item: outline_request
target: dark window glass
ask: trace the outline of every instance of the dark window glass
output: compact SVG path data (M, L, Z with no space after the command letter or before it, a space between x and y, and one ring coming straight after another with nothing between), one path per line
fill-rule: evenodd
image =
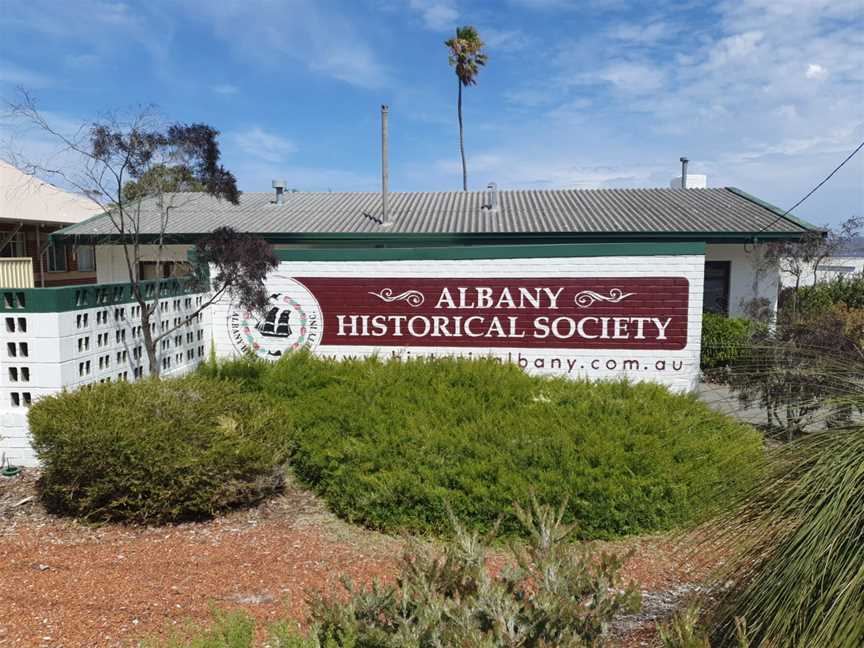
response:
M710 261L705 263L703 312L713 313L723 315L728 315L729 309L729 290L731 261Z
M64 272L67 270L66 255L66 246L62 244L52 244L48 248L47 255L49 272Z

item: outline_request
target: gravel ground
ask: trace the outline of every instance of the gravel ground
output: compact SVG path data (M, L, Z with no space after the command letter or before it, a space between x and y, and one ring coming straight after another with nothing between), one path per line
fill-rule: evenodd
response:
M138 637L166 634L190 621L207 622L212 607L242 607L263 621L287 616L300 620L305 616L305 594L312 589L334 594L342 591L338 576L345 574L359 582L391 576L402 545L400 540L338 521L311 493L289 485L286 493L252 510L239 512L208 522L156 528L136 528L113 525L93 527L46 514L36 497L37 472L30 470L17 477L0 480L0 647L61 647L66 648L134 646ZM653 537L599 545L600 549L635 552L624 568L627 577L638 582L646 604L642 613L622 619L614 624L612 646L655 646L654 620L668 616L705 576L714 561L701 552L684 551L672 541Z

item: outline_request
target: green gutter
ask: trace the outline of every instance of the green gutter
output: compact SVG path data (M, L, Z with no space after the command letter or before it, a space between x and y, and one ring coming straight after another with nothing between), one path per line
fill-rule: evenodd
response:
M662 243L628 243L571 245L565 244L546 245L468 246L403 248L388 247L380 248L279 249L274 251L279 261L372 261L395 260L467 260L490 259L551 258L628 256L688 255L705 255L704 243Z
M826 230L793 215L772 204L762 200L742 190L735 187L726 187L727 190L773 213L778 216L778 220L783 219L808 230L825 233ZM762 232L763 235L768 232Z
M787 232L754 231L743 232L655 232L587 233L561 232L515 233L295 233L249 232L275 244L291 244L326 247L401 247L489 245L562 244L649 242L748 243L777 240L798 240L806 233L801 231ZM81 244L120 244L123 240L117 235L78 235L65 233L61 230L51 234L50 239L58 241L71 241ZM163 240L164 244L193 244L204 237L206 233L192 234L167 234ZM157 235L142 235L138 238L142 244L154 243L158 239Z

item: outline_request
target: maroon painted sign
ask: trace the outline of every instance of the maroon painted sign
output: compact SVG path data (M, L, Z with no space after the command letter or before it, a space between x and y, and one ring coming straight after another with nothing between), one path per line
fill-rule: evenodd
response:
M681 350L687 345L689 283L685 277L599 278L544 278L522 279L492 278L438 278L294 277L318 300L323 320L321 345L561 348L644 349Z

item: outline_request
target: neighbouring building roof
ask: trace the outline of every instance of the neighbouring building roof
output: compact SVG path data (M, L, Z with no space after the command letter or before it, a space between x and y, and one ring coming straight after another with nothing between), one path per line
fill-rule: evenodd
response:
M61 225L80 222L102 212L100 206L90 199L81 195L65 191L26 173L7 163L0 160L0 222L44 223Z
M733 238L796 238L815 227L735 188L681 189L644 189L548 190L497 191L498 210L489 209L491 192L391 192L387 222L381 224L381 195L377 193L285 193L283 204L276 204L273 193L242 193L239 206L202 194L172 194L166 197L172 206L166 233L170 241L192 240L223 225L278 241L335 238L363 239L445 235L474 238L559 237L571 239L631 238L722 240ZM117 239L117 230L108 217L103 215L62 230L58 235L107 242ZM159 211L153 198L141 205L141 232L145 237L159 233Z

